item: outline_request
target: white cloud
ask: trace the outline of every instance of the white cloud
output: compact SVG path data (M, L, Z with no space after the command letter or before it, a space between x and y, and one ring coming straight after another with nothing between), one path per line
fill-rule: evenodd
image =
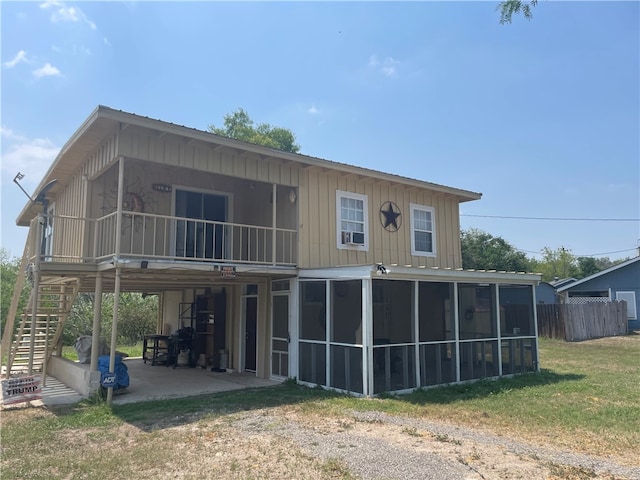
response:
M398 66L400 65L400 61L397 60L390 56L381 61L377 57L376 55L371 55L368 65L370 69L379 72L388 77L396 76Z
M310 114L314 115L319 113L319 110L314 106L316 105L311 105L311 107L306 111Z
M106 46L111 46L111 44L107 38L108 37L103 37L103 41Z
M1 126L0 131L2 139L2 154L0 162L0 169L12 177L19 172L25 174L25 180L21 183L34 187L38 184L57 155L60 149L52 143L49 139L43 138L39 138L31 139L15 133L11 130Z
M47 63L40 68L33 71L33 75L37 78L48 76L61 76L61 73L59 69L55 67L48 63Z
M26 51L22 50L20 50L12 60L3 63L5 64L2 64L8 68L12 68L21 62L26 62L27 60L26 55Z
M55 23L62 22L84 22L93 30L97 30L96 24L92 21L77 7L69 7L63 2L55 0L47 0L39 6L43 9L52 9L51 17L51 21Z

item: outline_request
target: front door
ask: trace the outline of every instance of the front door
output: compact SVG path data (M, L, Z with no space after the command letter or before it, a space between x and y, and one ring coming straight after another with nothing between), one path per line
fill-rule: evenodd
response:
M271 362L271 375L279 377L288 377L289 345L289 293L278 293L273 295L272 300L272 317Z
M250 297L245 297L245 334L244 357L244 369L250 371L256 371L257 331L257 308L258 300L257 296L252 296Z
M227 196L186 190L176 190L175 216L192 219L197 219L192 221L178 220L176 224L176 256L181 257L216 259L223 259L224 227L222 223L227 220Z

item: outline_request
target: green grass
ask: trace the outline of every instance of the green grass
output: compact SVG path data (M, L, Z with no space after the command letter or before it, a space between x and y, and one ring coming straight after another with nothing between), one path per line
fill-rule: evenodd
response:
M223 422L228 415L245 410L278 407L297 412L298 416L314 418L336 417L345 421L353 421L353 411L377 411L473 426L516 438L522 438L543 444L548 447L560 447L595 455L635 458L640 440L640 334L630 336L576 343L542 339L540 345L542 372L493 381L486 381L417 391L409 395L370 399L360 399L319 389L306 388L287 382L276 387L253 389L177 399L108 406L98 400L82 402L78 405L45 409L8 410L2 413L2 470L19 475L30 468L38 468L38 453L65 438L82 432L94 439L116 437L119 429L134 426L137 432L134 447L140 450L143 460L161 454L152 447L154 439L168 428L187 426L194 428L201 422ZM92 458L94 466L79 458L72 458L73 467L56 465L62 471L76 473L118 466L106 457ZM345 476L340 465L328 461L323 468ZM32 452L21 465L13 465L14 457L24 456L24 452ZM408 436L417 432L407 431Z

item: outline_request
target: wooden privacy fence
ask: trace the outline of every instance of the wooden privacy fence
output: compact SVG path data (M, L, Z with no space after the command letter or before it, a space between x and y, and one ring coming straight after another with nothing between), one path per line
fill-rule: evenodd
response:
M626 302L613 301L604 303L566 304L537 304L538 336L543 337L563 339L567 341L578 341L611 336L628 334L627 307Z

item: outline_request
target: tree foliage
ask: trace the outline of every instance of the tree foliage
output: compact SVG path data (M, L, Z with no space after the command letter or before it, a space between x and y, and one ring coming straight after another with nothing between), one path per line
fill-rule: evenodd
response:
M6 323L9 309L13 293L16 283L20 261L19 259L10 255L9 251L4 248L0 248L0 331L4 333L4 327ZM26 287L22 292L18 306L18 312L22 311L27 302L30 290Z
M122 345L134 344L142 340L145 334L155 333L156 329L158 306L158 296L152 296L143 298L141 294L128 292L120 294L118 333L117 344ZM91 293L82 293L77 296L63 332L63 345L74 345L78 337L82 335L91 335L93 328L93 318L95 307L95 295ZM109 345L111 336L114 300L114 295L109 293L103 295L100 326L100 336Z
M290 130L285 128L273 126L267 123L263 123L255 124L244 109L238 108L237 110L224 116L224 127L220 128L213 125L209 125L209 132L230 138L289 152L296 153L300 152L300 147L295 141L295 134Z
M569 278L571 277L576 278L580 278L580 268L577 260L570 250L560 247L554 250L548 247L544 247L542 251L543 257L541 261L537 262L537 271L542 274L542 280L548 282L558 279Z
M574 256L570 250L563 247L552 249L548 247L543 248L541 261L530 258L500 237L495 237L488 233L478 229L471 229L461 232L462 265L464 269L534 272L542 274L542 281L550 282L555 279L572 278L580 279L590 276L626 260L626 258L613 261L608 258L578 257Z
M516 248L500 237L495 237L486 232L476 229L471 229L461 232L462 262L463 268L472 269L529 272L531 271L531 262L524 253L520 252Z
M531 0L527 1L519 0L504 0L499 3L497 8L500 12L500 23L502 24L511 23L513 15L522 14L528 21L533 17L532 10L537 4L538 0Z
M598 266L598 263L595 258L591 257L576 257L579 273L578 272L579 278L584 278L597 273L603 269Z

